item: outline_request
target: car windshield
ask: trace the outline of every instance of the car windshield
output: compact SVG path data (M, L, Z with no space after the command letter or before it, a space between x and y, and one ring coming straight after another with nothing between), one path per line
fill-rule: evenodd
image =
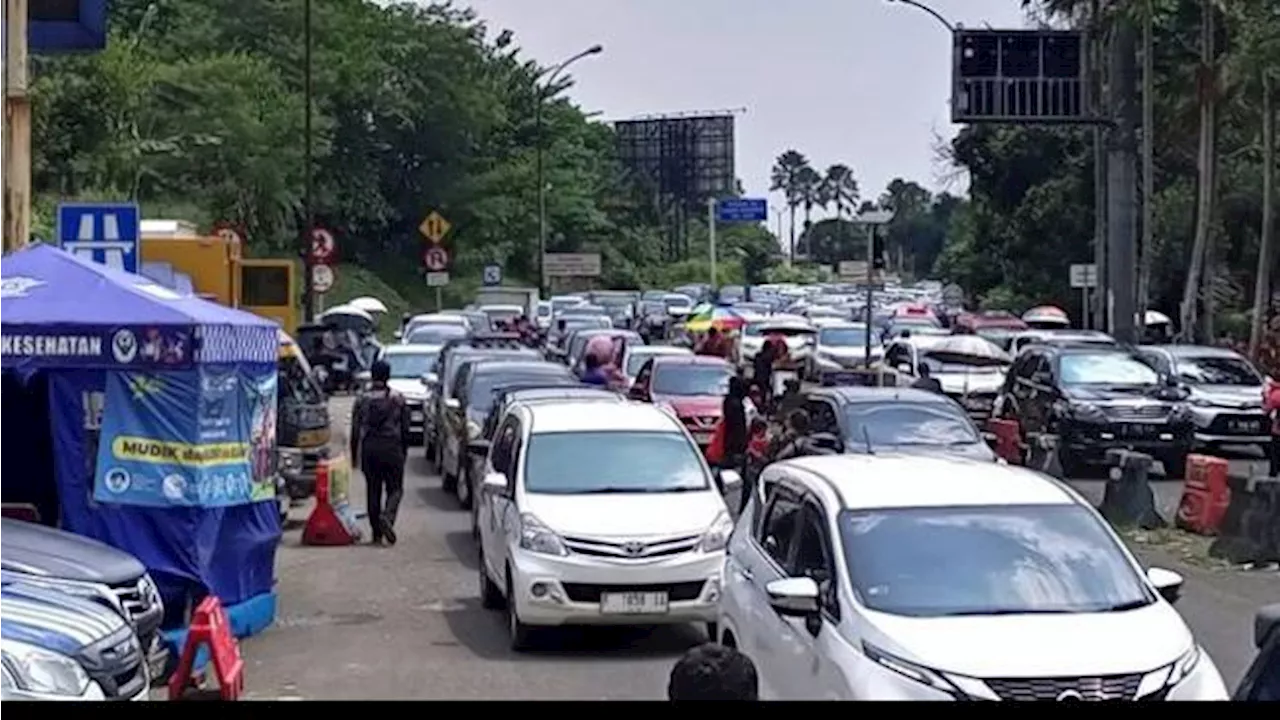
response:
M654 493L705 490L710 488L699 450L682 434L677 432L591 431L533 434L528 445L524 484L526 492L539 494Z
M406 343L417 344L443 345L449 340L468 336L468 331L464 326L453 324L428 324L414 327L405 339Z
M389 353L382 358L389 364L391 377L401 379L417 379L434 369L438 356L437 352Z
M691 302L688 298L680 297L667 297L662 300L663 305L667 308L688 308L692 306Z
M1250 364L1241 357L1184 357L1177 360L1178 378L1191 385L1225 385L1254 387L1262 384L1262 379Z
M733 374L732 369L726 365L675 364L657 368L652 381L651 392L658 395L689 396L722 396L727 393L729 381Z
M1108 385L1123 386L1156 385L1159 380L1157 373L1147 365L1129 356L1116 353L1104 354L1065 354L1060 361L1060 378L1063 385Z
M940 402L935 404L917 403L874 404L868 403L854 403L845 406L844 413L848 430L847 442L852 445L861 446L869 441L873 447L878 445L917 446L946 446L972 444L982 442L971 422L958 407L953 408Z
M470 386L467 404L468 409L478 414L485 415L490 411L500 391L518 384L523 384L562 381L568 383L574 380L567 370L561 366L549 364L546 369L527 367L510 369L510 371L490 372L475 376Z
M826 328L819 331L819 345L831 347L863 347L867 340L867 332L862 328Z
M1052 505L913 508L842 512L838 522L852 584L859 600L872 611L915 617L1050 613L1088 613L1127 610L1151 604L1155 599L1101 521L1084 506Z

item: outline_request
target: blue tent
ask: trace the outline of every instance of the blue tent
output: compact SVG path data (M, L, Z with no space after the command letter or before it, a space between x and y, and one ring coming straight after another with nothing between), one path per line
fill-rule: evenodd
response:
M35 245L0 260L0 355L3 371L45 394L23 410L33 420L25 430L52 436L52 466L31 458L40 453L5 452L5 501L56 477L56 512L62 528L106 542L136 555L151 571L166 601L166 627L179 626L187 604L210 592L220 597L236 625L262 626L274 613L274 552L281 532L271 476L273 466L278 328L272 321L190 296L182 296L145 278L89 262L51 246ZM236 606L251 606L253 619L236 622ZM5 422L7 451L12 423ZM14 405L6 401L6 421Z

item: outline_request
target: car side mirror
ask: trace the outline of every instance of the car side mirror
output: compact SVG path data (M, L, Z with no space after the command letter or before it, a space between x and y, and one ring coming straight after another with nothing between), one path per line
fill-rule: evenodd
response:
M482 491L495 495L505 497L509 497L507 477L501 473L494 472L486 475L482 484Z
M475 439L468 443L467 450L470 455L477 457L487 457L492 443L486 439Z
M446 398L445 405L446 408L452 410L457 410L461 408L461 403L459 398Z
M767 584L765 588L771 607L782 616L806 618L820 613L820 589L817 581L809 577L796 577L776 580Z
M999 436L994 433L988 432L983 432L982 437L985 443L993 450L997 449L999 442Z
M1163 598L1170 603L1176 603L1180 596L1184 582L1183 576L1178 573L1162 568L1154 567L1147 570L1147 578Z
M743 478L736 470L725 469L720 471L719 476L723 490L727 491L741 486L743 482Z
M397 340L401 340L404 336L402 331L398 330L393 332L393 338Z

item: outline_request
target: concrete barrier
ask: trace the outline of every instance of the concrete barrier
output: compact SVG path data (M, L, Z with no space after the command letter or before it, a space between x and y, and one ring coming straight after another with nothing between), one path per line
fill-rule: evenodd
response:
M1231 476L1226 480L1230 491L1230 500L1223 517L1218 536L1210 546L1209 555L1236 564L1256 563L1261 564L1280 562L1280 479L1268 477L1251 477Z
M1166 527L1167 523L1156 508L1153 490L1148 479L1155 460L1150 455L1127 450L1113 449L1106 452L1107 463L1111 468L1099 512L1115 527L1138 528L1149 530Z
M1059 479L1065 479L1065 474L1059 456L1059 437L1053 434L1041 433L1029 433L1027 439L1025 466Z

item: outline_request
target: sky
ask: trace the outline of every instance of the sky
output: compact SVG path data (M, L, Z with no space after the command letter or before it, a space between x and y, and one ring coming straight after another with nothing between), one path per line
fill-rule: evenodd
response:
M944 26L923 11L888 0L457 0L457 5L472 6L495 33L509 28L526 55L547 66L558 63L597 43L605 52L576 63L570 74L575 82L568 95L583 108L608 122L664 113L745 109L736 120L736 169L749 197L768 196L770 170L776 157L788 149L799 150L819 171L839 162L853 167L864 199L876 199L893 178L911 179L930 189L964 194L967 181L937 155L939 140L952 138L958 128L949 122L951 40ZM931 0L931 6L951 22L968 27L1019 28L1026 24L1019 0ZM782 195L773 193L770 202L781 207Z

